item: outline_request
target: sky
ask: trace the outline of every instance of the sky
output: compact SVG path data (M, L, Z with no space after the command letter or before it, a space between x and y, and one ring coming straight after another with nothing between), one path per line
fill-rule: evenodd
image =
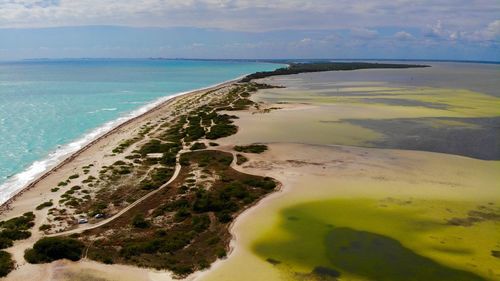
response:
M0 0L0 60L11 60L31 58L133 58L156 57L174 58L275 59L297 58L376 59L424 59L500 61L500 0L372 0L368 1L348 0L150 0Z

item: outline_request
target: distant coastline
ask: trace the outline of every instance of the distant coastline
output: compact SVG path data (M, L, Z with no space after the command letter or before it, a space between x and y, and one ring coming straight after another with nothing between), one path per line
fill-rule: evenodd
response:
M464 60L442 59L414 59L392 58L383 59L381 58L308 58L302 58L272 59L266 58L254 59L212 58L174 58L162 57L130 58L109 58L105 57L73 58L67 57L69 58L26 58L11 60L4 60L0 59L0 63L7 63L28 61L82 61L89 60L87 61L102 60L116 61L139 60L154 60L177 61L213 61L242 62L277 63L288 64L296 62L298 63L313 62L419 62L423 63L427 62L444 63L454 63L491 64L495 65L500 64L500 61L478 60Z

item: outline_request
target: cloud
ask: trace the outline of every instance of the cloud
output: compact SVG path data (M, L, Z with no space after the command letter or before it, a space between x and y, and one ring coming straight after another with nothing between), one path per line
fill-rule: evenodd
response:
M396 32L393 37L399 40L412 40L416 38L411 34L405 31L398 31L400 32Z
M144 33L137 33L128 29L129 35L120 37L121 42L127 42L125 38L136 36L144 38L138 41L146 54L148 47L158 41L162 41L162 46L172 46L171 51L181 42L184 47L201 51L220 47L217 54L230 50L226 55L241 55L245 49L252 55L259 56L259 52L265 52L271 56L306 54L310 57L329 56L349 51L353 57L357 49L362 56L367 49L380 50L379 56L396 54L391 48L423 50L418 53L432 53L437 46L444 48L457 48L457 55L462 49L464 53L499 52L500 28L500 0L372 0L368 1L354 0L142 0L0 0L0 34L3 29L17 28L21 30L49 27L83 27L68 35L70 44L87 31L94 35L89 40L108 39L101 44L105 45L121 32L105 34L93 31L92 27L99 29L105 26L144 28ZM0 47L20 45L26 39L20 36L0 37ZM178 27L203 29L203 32L187 34L181 31L169 37L161 30ZM61 44L65 43L62 36L53 38ZM162 34L155 37L146 36L156 32ZM218 37L212 42L208 42L211 36ZM34 37L41 37L34 32ZM81 46L64 46L70 48Z
M352 28L350 31L351 35L356 38L367 39L372 39L377 37L378 36L378 32L375 30L364 28Z
M0 0L0 27L40 27L90 25L112 25L165 27L184 26L207 28L218 28L242 31L279 30L296 29L354 29L367 28L373 31L385 26L399 27L400 29L413 28L425 28L426 24L440 20L452 29L460 28L464 31L471 32L497 19L500 12L500 2L496 0L396 0L392 1L380 0L363 1L359 0L272 0L128 0L114 1L110 0ZM433 32L439 35L439 27Z
M485 31L485 36L490 39L498 39L500 36L500 20L495 20L489 24Z

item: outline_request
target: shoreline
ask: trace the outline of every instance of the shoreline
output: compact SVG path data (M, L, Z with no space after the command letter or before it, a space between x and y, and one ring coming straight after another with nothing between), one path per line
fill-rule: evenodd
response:
M77 142L81 139L104 126L108 123L117 122L117 124L113 125L110 129L98 135L80 148L61 157L57 164L51 167L47 167L44 171L33 177L33 179L24 184L18 189L12 192L10 198L0 204L0 215L3 215L6 211L11 210L10 205L25 192L30 190L41 181L57 171L73 160L98 142L108 137L121 129L137 120L155 112L173 102L177 99L184 96L191 95L206 91L210 91L236 83L247 75L243 75L236 78L205 87L177 93L170 96L161 97L154 101L141 107L136 109L129 113L130 118L123 116L108 122L94 129L80 138L64 146ZM141 109L149 106L152 108L147 109L143 112L133 116L134 111L141 111ZM25 172L34 164L32 163L27 169L12 176L11 178L15 177L20 174ZM34 161L47 161L51 156L47 156L45 159ZM117 120L124 118L122 122ZM7 184L8 180L7 181L1 185ZM60 149L58 147L54 152Z
M236 226L243 221L260 207L264 206L268 201L273 200L278 197L278 198L286 194L289 190L289 183L276 179L278 183L277 188L272 192L247 207L240 212L236 214L234 220L229 224L227 229L231 237L228 247L228 251L226 257L218 259L210 265L210 267L206 269L197 271L181 280L188 281L192 281L201 280L222 266L238 249L242 245L238 245L237 232ZM233 154L234 160L230 167L238 171L244 173L261 176L267 176L266 174L262 173L251 172L240 165L236 164L236 153ZM221 150L224 151L229 152L231 151Z

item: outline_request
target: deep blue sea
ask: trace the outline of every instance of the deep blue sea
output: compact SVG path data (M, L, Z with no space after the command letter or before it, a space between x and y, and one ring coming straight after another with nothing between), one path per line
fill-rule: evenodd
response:
M178 93L214 85L256 71L272 70L282 66L277 64L231 61L150 60L53 60L10 62L0 62L0 203L5 201L14 193L48 168L55 165L70 153L75 151L99 135L127 119L144 111L162 98Z

